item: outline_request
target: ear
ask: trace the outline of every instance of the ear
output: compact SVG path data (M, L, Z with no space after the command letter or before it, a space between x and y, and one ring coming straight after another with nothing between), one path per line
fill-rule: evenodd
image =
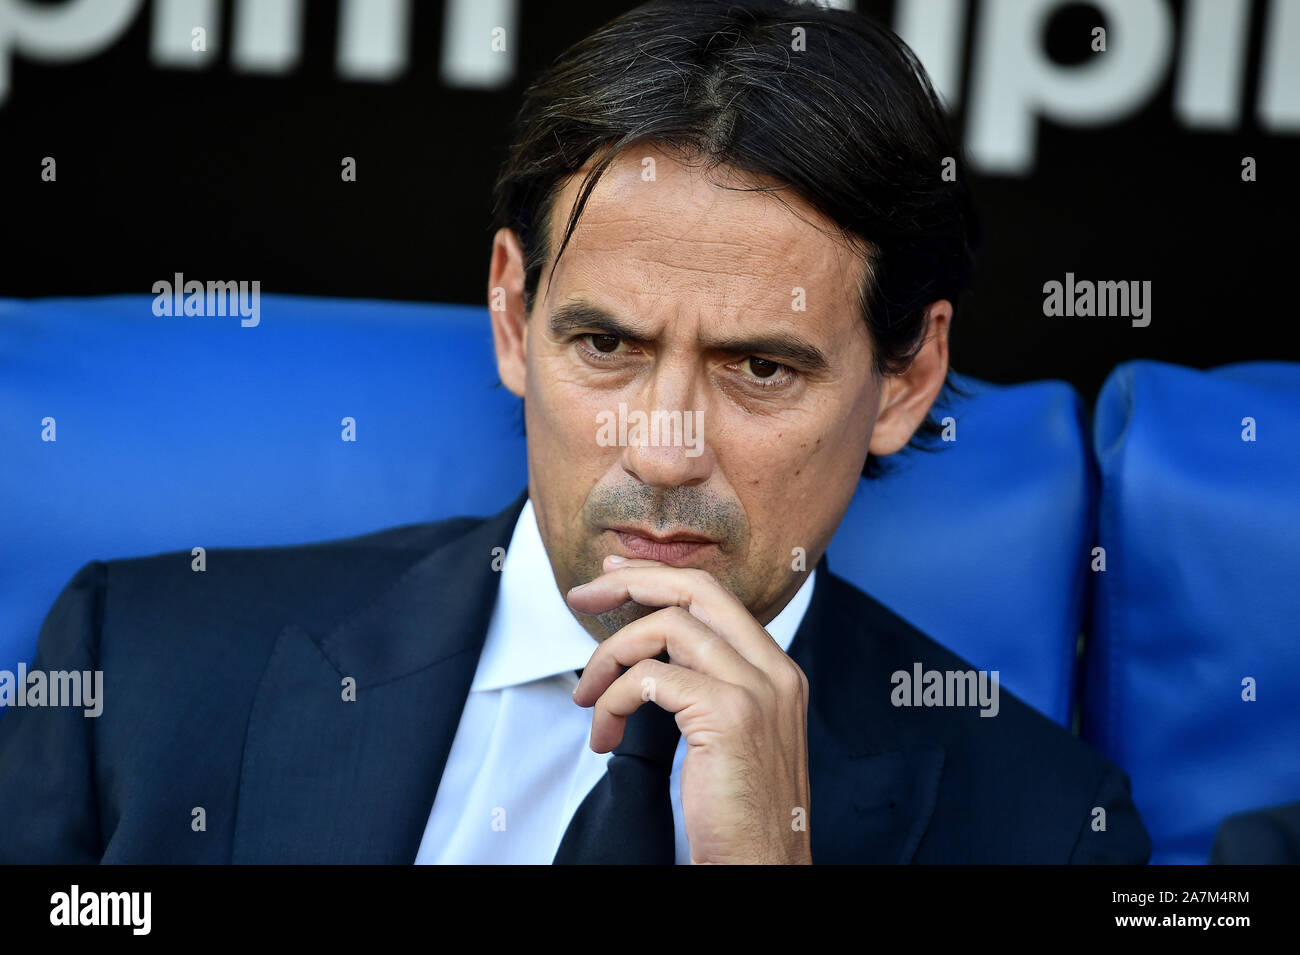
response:
M925 419L943 384L948 370L948 336L953 310L949 300L939 300L926 307L926 336L922 347L907 370L887 377L883 386L879 411L869 446L870 452L877 456L889 455L902 449Z
M527 314L524 302L525 258L521 244L512 230L503 227L495 232L490 262L488 289L489 309L499 376L503 385L520 398L524 397L526 377L526 356Z

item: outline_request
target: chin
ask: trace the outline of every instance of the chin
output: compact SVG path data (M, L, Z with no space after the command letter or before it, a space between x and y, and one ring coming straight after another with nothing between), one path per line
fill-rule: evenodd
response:
M653 613L662 608L647 606L628 601L612 610L596 615L596 619L613 635L629 623Z

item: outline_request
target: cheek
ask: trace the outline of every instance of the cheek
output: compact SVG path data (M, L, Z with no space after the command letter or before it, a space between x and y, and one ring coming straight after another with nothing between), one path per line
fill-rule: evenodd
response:
M871 390L859 387L853 394L833 393L822 396L791 412L764 417L738 416L729 420L716 448L724 468L738 488L752 488L779 497L800 488L820 488L825 492L842 483L843 473L848 473L852 481L860 471L868 449L875 408Z
M877 396L871 388L865 386L856 393L851 401L845 403L833 418L825 443L836 459L856 472L860 472L867 454L877 413Z
M599 469L609 456L609 450L597 443L599 413L610 405L609 397L572 379L572 368L560 356L530 357L525 412L530 453L535 450L544 454L552 467L568 472Z
M808 548L816 547L823 536L833 531L856 490L868 449L875 407L870 389L861 387L852 397L830 396L795 414L730 422L716 448L720 465L741 501L754 534L754 543L758 550L787 552L792 543Z

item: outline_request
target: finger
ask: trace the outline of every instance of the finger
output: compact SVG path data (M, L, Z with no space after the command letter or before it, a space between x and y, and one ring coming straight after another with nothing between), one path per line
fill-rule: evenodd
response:
M611 554L604 557L602 571L606 572L625 567L652 567L667 566L662 562L645 558L627 558L620 555Z
M777 666L785 655L775 641L735 596L706 572L695 568L676 568L664 565L657 567L630 567L613 570L569 591L566 598L570 606L579 613L598 614L617 607L630 600L642 605L659 607L680 606L724 638L743 656L762 670Z
M638 662L611 684L595 703L590 744L592 750L599 753L610 752L622 742L627 717L644 705L657 705L671 713L680 713L693 705L707 700L726 686L712 677L671 664L649 659Z
M592 705L622 673L625 667L630 667L642 660L655 658L666 650L671 663L694 670L727 682L749 685L761 679L763 673L738 653L730 643L682 608L674 606L658 610L627 625L599 644L586 665L573 695L575 702L584 707Z

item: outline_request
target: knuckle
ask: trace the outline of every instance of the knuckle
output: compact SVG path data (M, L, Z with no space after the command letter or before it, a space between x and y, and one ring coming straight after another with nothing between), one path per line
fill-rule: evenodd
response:
M645 680L656 680L660 665L659 661L651 659L642 659L628 668L623 678L632 683L640 685Z
M694 659L706 667L719 665L721 661L726 660L729 645L725 639L712 630L706 628L698 631L692 639L691 651Z
M699 584L707 586L716 584L716 579L712 573L703 568L691 568L691 574Z
M666 618L667 622L674 624L679 624L687 622L691 619L691 614L687 609L679 605L674 605L664 608L662 612Z
M806 695L808 688L807 677L799 666L791 660L789 665L782 670L778 685L783 694L787 696L801 696Z

